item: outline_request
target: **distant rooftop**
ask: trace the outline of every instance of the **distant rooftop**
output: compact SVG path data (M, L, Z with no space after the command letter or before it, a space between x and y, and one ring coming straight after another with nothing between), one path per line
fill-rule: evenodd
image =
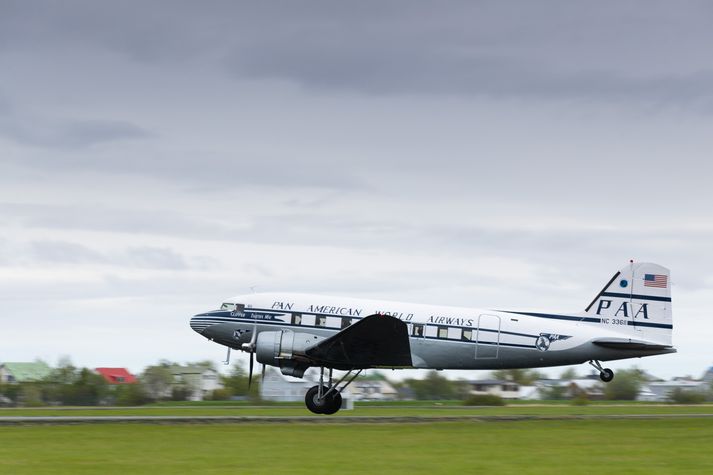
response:
M8 374L12 376L12 380L16 382L20 382L39 381L49 376L51 372L51 368L45 363L41 361L35 362L6 362L1 365Z
M136 378L125 368L109 368L103 367L101 368L95 368L95 371L101 375L108 383L113 384L131 384L136 382Z

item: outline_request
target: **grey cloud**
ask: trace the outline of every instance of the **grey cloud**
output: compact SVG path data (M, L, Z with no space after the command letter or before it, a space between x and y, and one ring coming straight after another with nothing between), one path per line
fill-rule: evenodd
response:
M592 229L571 223L554 228L535 230L512 225L507 228L496 228L483 224L457 224L433 226L428 218L417 224L406 219L386 219L330 214L247 215L237 223L211 221L175 213L139 211L128 212L87 207L80 212L73 208L71 213L61 207L0 204L0 213L12 222L19 222L31 228L128 232L193 239L280 245L325 246L349 249L373 249L442 256L446 260L492 256L534 262L543 267L542 277L565 282L575 282L590 270L581 267L578 263L587 262L586 255L611 256L617 259L614 266L630 258L659 261L673 267L682 262L686 263L687 273L678 276L676 280L689 289L702 288L709 273L708 262L700 259L700 251L713 241L713 232L703 230L682 232L664 227L658 229L620 228ZM155 246L148 248L134 248L109 260L131 266L160 269L219 268L219 262L181 255L172 250ZM614 271L612 262L596 262L603 276ZM74 259L88 260L89 251L79 249ZM552 267L558 269L555 274L547 274ZM100 216L111 216L101 221ZM58 246L62 251L69 246Z
M181 255L170 249L163 248L149 247L135 247L128 249L128 257L131 263L137 267L156 269L163 269L180 270L189 268L187 261Z
M693 0L673 4L664 1L619 3L604 6L583 2L552 1L540 2L452 1L445 5L431 2L311 2L307 5L288 2L213 2L207 5L188 2L127 2L110 6L87 2L48 3L41 8L21 2L10 3L0 21L0 42L7 49L42 45L82 47L99 45L144 62L207 60L216 66L221 62L238 77L284 79L313 89L346 89L369 94L469 94L510 97L605 99L611 101L633 100L656 105L691 105L707 110L713 108L712 63L703 46L713 40L710 24L713 14L709 3Z
M25 246L15 246L15 256L5 251L9 246L9 241L0 239L0 265L28 265L32 266L43 265L98 265L111 267L182 271L192 269L219 268L219 264L211 257L201 256L185 256L170 248L154 246L138 246L112 251L100 251L76 242L57 240L37 240L30 242Z
M20 114L13 110L7 109L3 111L0 105L0 137L4 137L21 144L55 149L60 148L77 149L104 143L128 140L142 139L152 136L148 131L138 126L126 121L96 119L88 120L62 119L51 119Z
M30 244L30 251L35 260L52 263L68 263L72 264L89 263L106 263L108 259L100 253L77 243L62 241L35 241Z
M327 189L339 189L342 193L370 187L366 181L356 174L344 173L346 167L357 168L357 165L349 165L296 151L292 156L246 152L238 150L234 153L217 153L209 150L179 151L170 152L146 147L144 143L138 144L123 143L101 150L85 147L90 144L85 141L81 144L84 148L65 151L57 150L52 154L17 155L8 157L8 161L13 161L23 168L41 171L52 170L62 173L72 174L78 171L102 174L122 174L132 176L145 176L160 180L184 184L193 192L198 193L247 185L263 185L287 188L300 188L311 187ZM148 137L147 133L139 129L128 128L123 130L109 128L104 135L94 135L93 140L108 140L114 132L115 138L125 140ZM50 145L43 137L31 137L28 143ZM80 145L79 141L63 140L65 144ZM9 134L16 139L21 139L19 134ZM91 132L100 132L95 128Z

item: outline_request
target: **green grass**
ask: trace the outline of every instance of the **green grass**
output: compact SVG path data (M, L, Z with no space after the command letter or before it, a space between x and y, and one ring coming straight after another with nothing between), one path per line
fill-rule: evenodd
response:
M596 473L654 474L713 473L713 420L617 420L429 423L423 424L369 424L165 425L112 424L100 425L0 427L0 474L31 474L266 474L377 473L400 474L467 473L587 474Z
M421 405L389 405L381 406L357 404L354 411L341 411L338 415L353 416L450 416L473 415L544 415L557 416L561 415L614 414L713 414L713 404L682 406L664 404L656 405L629 404L615 405L596 404L585 406L574 406L567 403L556 404L511 405L503 407L468 407L461 404L456 405L422 402ZM260 407L248 406L147 406L135 408L121 408L117 407L105 408L72 407L68 408L10 408L0 409L0 416L183 416L304 416L313 415L302 405L295 405Z

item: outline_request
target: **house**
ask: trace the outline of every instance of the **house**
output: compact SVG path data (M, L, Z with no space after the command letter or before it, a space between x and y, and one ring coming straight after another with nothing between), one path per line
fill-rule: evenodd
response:
M40 381L48 377L51 373L51 368L45 363L40 360L35 362L8 362L0 365L0 383L20 383Z
M218 371L207 366L197 365L171 365L170 370L173 377L173 387L185 388L189 391L188 400L195 401L203 400L208 394L217 389L222 389L223 387Z
M469 381L468 383L470 387L469 394L474 395L495 395L505 399L515 399L519 398L519 384L512 381L493 379L488 380L477 380Z
M272 367L268 367L262 380L260 386L260 396L263 400L284 402L293 401L303 401L307 390L319 383L319 370L316 368L311 368L306 371L302 379L283 375L279 370ZM350 390L351 386L345 390L341 394L347 405L353 404L353 396Z
M706 383L709 387L713 384L713 367L709 367L702 377L702 381Z
M392 401L399 399L399 393L386 379L381 373L374 373L363 377L357 378L349 387L354 399L358 401Z
M661 402L669 400L672 392L677 389L688 391L697 391L704 392L710 386L703 381L695 381L684 379L675 379L671 381L655 382L651 382L645 385L636 400L641 400Z
M604 384L597 374L591 377L577 378L565 382L567 389L567 396L572 398L580 396L586 396L587 399L594 400L600 400L604 399Z
M100 368L95 368L95 372L104 378L107 383L112 384L133 384L137 382L136 378L124 368L112 368L102 367Z

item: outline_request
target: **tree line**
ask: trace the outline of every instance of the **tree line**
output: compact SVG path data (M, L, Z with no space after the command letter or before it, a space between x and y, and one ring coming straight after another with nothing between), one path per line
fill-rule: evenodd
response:
M132 384L110 384L100 375L88 368L74 366L66 357L60 361L57 367L52 369L49 375L41 380L24 382L0 384L0 405L20 405L30 407L52 405L85 406L110 405L133 406L162 401L188 401L198 388L188 381L182 381L175 377L172 368L181 366L168 361L162 361L155 365L146 367L137 377L137 382ZM248 389L248 378L245 369L238 364L234 364L229 375L219 375L223 387L205 395L201 395L203 399L227 400L233 398L259 399L259 382ZM200 361L182 365L213 370L217 372L213 363L209 361Z
M134 406L163 401L186 401L191 399L197 389L191 381L177 380L172 369L180 365L165 360L147 367L138 375L136 384L109 384L102 376L87 368L76 367L67 359L62 359L46 378L39 381L0 384L0 405L44 406L49 405L91 406L104 405ZM422 378L410 378L399 381L387 381L398 390L401 399L430 400L467 400L474 404L488 404L499 401L472 399L472 384L464 380L451 380L438 371L430 371ZM236 399L259 401L260 377L255 377L249 389L247 372L241 364L235 363L228 374L219 376L223 387L201 395L201 399L221 401ZM635 400L646 381L645 373L639 369L619 370L614 380L602 386L603 390L602 398L608 400ZM540 398L548 400L572 400L576 402L586 402L590 395L575 385L550 385L540 385ZM531 386L546 377L536 370L522 369L492 371L491 378L524 386ZM685 403L696 403L713 399L713 387L705 390L675 390L668 396L672 402ZM209 361L200 361L185 365L217 371L213 363ZM575 380L578 376L573 369L567 369L559 377L564 380Z

